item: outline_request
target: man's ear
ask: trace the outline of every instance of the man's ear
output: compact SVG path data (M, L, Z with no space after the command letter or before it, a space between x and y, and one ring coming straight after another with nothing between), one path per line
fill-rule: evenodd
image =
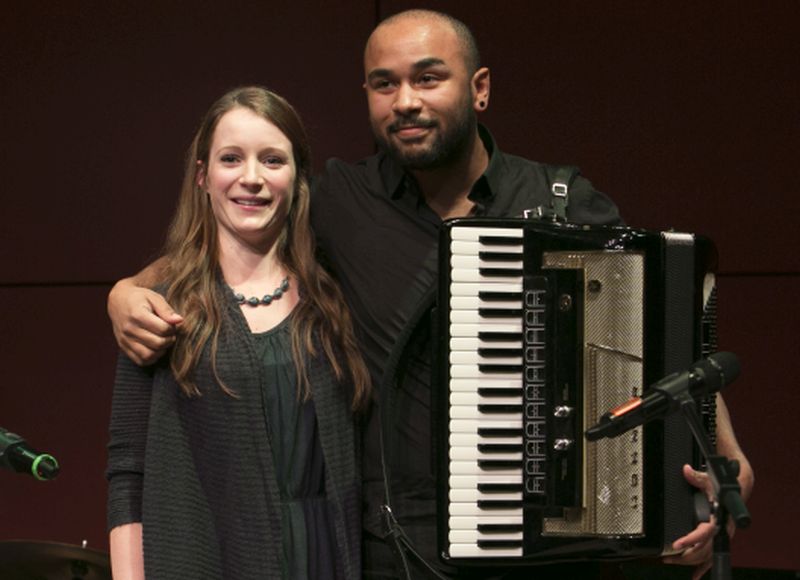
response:
M473 107L479 112L484 110L488 107L490 94L490 70L486 67L480 67L473 75L471 82L473 93Z

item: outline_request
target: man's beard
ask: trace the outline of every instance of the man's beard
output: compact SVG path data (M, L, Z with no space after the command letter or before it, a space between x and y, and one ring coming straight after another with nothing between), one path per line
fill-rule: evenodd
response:
M390 155L402 166L406 169L417 170L428 170L440 168L449 165L465 154L476 122L476 115L468 103L460 108L461 114L450 119L449 128L442 131L437 121L430 119L422 119L417 115L404 117L389 126L387 130L391 133L404 126L415 125L428 127L434 130L434 140L427 147L421 148L410 147L406 148L394 141L386 138L381 134L374 132L380 147Z

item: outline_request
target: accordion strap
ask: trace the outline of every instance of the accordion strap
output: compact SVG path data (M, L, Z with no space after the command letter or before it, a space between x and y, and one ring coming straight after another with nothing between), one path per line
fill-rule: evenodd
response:
M564 166L560 166L557 170L556 175L551 186L553 210L556 221L567 222L568 193L570 183L574 175L574 168Z
M562 165L548 167L548 176L554 172L550 185L551 198L549 206L541 205L533 209L525 210L524 217L529 218L544 219L556 222L567 222L567 209L569 202L569 189L573 181L579 172L578 167Z

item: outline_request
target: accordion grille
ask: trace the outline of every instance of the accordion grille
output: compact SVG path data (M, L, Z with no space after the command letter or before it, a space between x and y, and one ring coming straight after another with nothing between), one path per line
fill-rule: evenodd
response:
M580 270L583 281L582 345L583 357L583 403L584 424L593 424L604 411L633 396L640 396L643 382L644 281L644 255L634 252L551 252L544 255L543 268ZM543 535L639 536L644 533L643 510L643 439L640 427L620 437L583 446L583 501L580 507L566 509L564 517L544 519Z

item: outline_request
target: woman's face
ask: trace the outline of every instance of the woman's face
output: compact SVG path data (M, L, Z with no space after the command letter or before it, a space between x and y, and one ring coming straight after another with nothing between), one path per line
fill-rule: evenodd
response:
M247 108L235 108L224 114L217 123L210 148L208 166L200 171L200 184L208 193L217 224L221 247L240 246L260 247L275 240L284 227L294 189L296 171L291 142L276 126Z

